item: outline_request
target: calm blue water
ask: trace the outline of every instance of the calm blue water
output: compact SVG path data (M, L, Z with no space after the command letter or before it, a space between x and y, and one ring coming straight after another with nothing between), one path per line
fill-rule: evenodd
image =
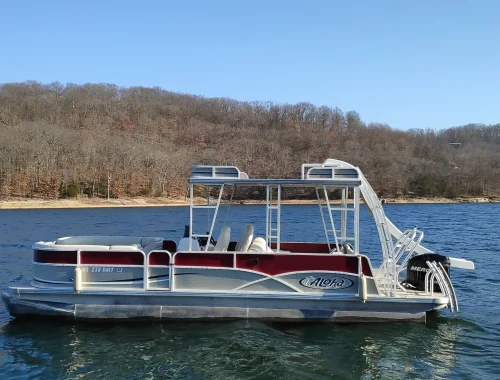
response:
M451 275L458 297L460 312L452 315L446 310L432 316L427 324L370 324L348 325L314 324L268 324L256 322L212 323L81 324L50 322L22 322L13 320L0 302L0 373L4 378L155 379L266 379L395 378L500 378L500 299L498 289L500 282L500 204L454 204L450 205L388 205L384 208L392 221L402 229L418 226L425 231L424 244L442 254L470 259L476 263L476 272L453 269ZM179 240L188 221L188 209L183 207L166 208L90 209L72 210L0 210L0 288L31 278L31 244L41 240L49 241L61 236L94 234L162 236ZM317 206L284 206L283 211L283 240L322 241L323 233ZM265 212L263 206L232 206L226 221L232 228L235 238L245 223L254 223L257 232L264 233ZM361 216L361 249L378 261L378 244L375 227L364 211ZM225 209L221 207L219 228L226 217Z

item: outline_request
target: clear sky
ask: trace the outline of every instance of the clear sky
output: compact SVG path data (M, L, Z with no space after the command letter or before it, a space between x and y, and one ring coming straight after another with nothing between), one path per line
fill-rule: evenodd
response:
M180 1L0 0L0 83L33 80L49 83L55 81L63 83L111 83L123 86L158 86L168 90L211 97L228 97L240 100L268 100L284 103L307 102L358 111L365 122L384 122L398 129L421 128L441 129L472 122L500 123L500 1L426 0L315 1L281 0Z

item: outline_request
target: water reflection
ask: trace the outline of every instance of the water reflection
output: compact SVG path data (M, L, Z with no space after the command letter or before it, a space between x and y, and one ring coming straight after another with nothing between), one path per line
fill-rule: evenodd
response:
M4 326L0 351L8 353L4 361L3 369L7 375L31 377L59 377L84 379L107 378L235 378L282 378L295 379L359 378L448 377L457 363L455 346L460 325L430 324L331 325L319 324L266 324L257 322L211 323L170 323L141 325L127 324L55 324L51 322L36 322L36 329L31 321L12 321Z
M197 323L92 325L12 321L0 302L0 373L6 378L71 378L94 379L134 378L226 379L299 379L361 378L365 379L392 378L497 378L500 365L500 331L497 324L499 309L497 292L500 242L496 228L500 204L478 205L387 205L386 211L395 224L404 229L419 225L426 233L425 244L441 253L475 260L476 272L453 270L452 277L459 299L460 313L451 315L446 310L434 314L426 325L408 324L335 325L325 324L298 325L249 322L202 324ZM0 210L0 284L3 288L31 277L31 244L38 240L49 240L59 236L104 234L109 235L135 234L180 237L189 212L182 208L147 208L143 209L77 210ZM310 219L319 217L317 206L288 207L282 217L294 219L283 232L286 239L313 240L323 238L321 228L310 224ZM234 206L227 222L237 231L249 220L262 230L262 207ZM363 253L372 253L378 258L376 229L366 212L362 210ZM463 233L465 227L480 237L471 245L470 234ZM99 223L114 220L103 228Z

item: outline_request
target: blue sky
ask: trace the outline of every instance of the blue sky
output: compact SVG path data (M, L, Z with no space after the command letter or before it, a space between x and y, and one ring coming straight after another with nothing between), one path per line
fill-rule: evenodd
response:
M0 83L33 80L49 83L55 81L63 83L112 83L122 86L158 86L168 90L211 97L228 97L240 100L268 100L283 103L307 102L358 111L365 122L384 122L398 129L421 128L441 129L472 122L500 123L500 1L422 0L378 1L297 1L291 0L213 1L74 1L0 0Z

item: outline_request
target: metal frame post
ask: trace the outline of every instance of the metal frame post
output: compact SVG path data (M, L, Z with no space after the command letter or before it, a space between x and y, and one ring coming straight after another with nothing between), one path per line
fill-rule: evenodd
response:
M354 192L354 246L355 254L359 254L360 250L359 243L360 245L359 238L359 223L360 195L360 191L359 187L355 187L353 188Z
M188 247L190 252L192 249L192 241L193 235L192 237L193 231L193 189L194 185L192 184L190 184L190 204L189 231L189 243Z
M348 188L343 188L342 190L341 211L341 243L345 243L348 241L346 240L347 234L347 209L346 211L347 206Z

